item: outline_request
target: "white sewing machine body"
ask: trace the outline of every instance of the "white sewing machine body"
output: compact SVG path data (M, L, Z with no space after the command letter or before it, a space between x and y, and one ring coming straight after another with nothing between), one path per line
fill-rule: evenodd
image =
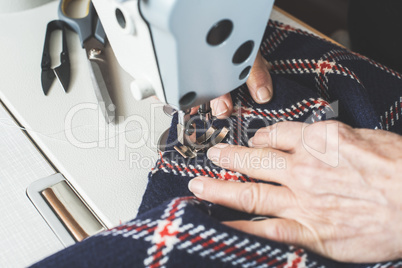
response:
M2 171L2 201L0 206L4 215L0 227L0 247L5 249L0 260L0 267L25 267L63 248L62 242L57 238L59 234L48 226L27 197L25 191L30 184L43 178L60 172L93 212L109 228L132 219L136 214L147 185L147 175L158 158L154 146L148 145L137 149L124 147L125 156L133 155L145 163L140 169L135 162L132 167L130 158L120 159L120 146L110 147L101 145L92 149L83 149L70 142L65 136L65 119L71 110L84 104L96 107L97 103L87 65L87 58L76 33L69 32L69 48L72 65L73 78L70 92L66 95L55 82L49 96L43 96L40 80L40 60L47 22L57 19L58 1L39 1L25 0L30 9L34 3L50 2L42 6L11 14L0 14L0 21L5 27L0 28L4 37L0 43L0 57L3 63L1 67L0 98L7 110L0 105L0 116L5 122L0 127L3 138L0 143L2 160L0 167ZM136 23L136 31L142 30L144 39L126 34L116 21L115 8L133 2L138 13L138 1L128 1L120 4L114 0L94 0L121 64L137 80L141 73L154 85L161 82L149 29L143 19ZM119 77L112 93L119 108L118 115L125 118L142 116L147 122L155 121L150 129L157 136L170 126L171 119L163 113L162 108L151 98L145 101L138 102L133 99L128 89L132 79L123 72L113 59L114 76ZM84 110L73 118L74 135L84 142L97 141L102 144L104 120L97 110ZM313 34L310 30L276 9L272 13L272 19L300 28ZM143 132L129 132L123 134L130 141L138 141ZM7 125L15 122L5 116L9 111L20 125ZM159 107L153 116L148 108L154 104ZM227 41L231 41L236 29L237 21L234 17L234 31ZM218 58L204 68L215 68ZM210 7L218 7L220 0L216 0ZM55 45L61 47L61 39L56 38ZM55 49L52 58L59 57L59 51ZM242 16L252 17L253 15L242 11ZM233 6L237 1L224 1ZM21 124L27 131L23 132L19 130ZM105 22L105 17L109 16L110 23ZM269 12L260 8L267 17ZM210 93L219 94L209 87ZM12 1L15 5L24 1ZM260 25L252 25L251 31ZM193 47L193 54L197 54L197 49ZM2 1L1 7L9 3ZM118 126L124 126L125 122L120 122ZM7 9L0 7L0 13ZM223 14L216 21L227 16ZM251 56L247 62L252 63Z
M106 31L109 41L120 64L135 80L131 83L131 91L136 99L142 99L155 95L161 100L181 110L204 104L215 98L225 94L245 83L255 59L270 15L274 0L255 0L251 2L242 0L124 0L92 0Z

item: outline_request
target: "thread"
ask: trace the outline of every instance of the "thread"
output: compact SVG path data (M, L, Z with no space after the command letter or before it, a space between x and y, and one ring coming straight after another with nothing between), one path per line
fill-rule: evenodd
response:
M106 131L108 129L104 128L101 128L96 125L82 125L67 129L64 129L60 131L52 133L47 134L37 131L33 129L22 127L15 125L14 121L8 118L0 118L0 125L10 128L15 128L29 133L33 133L46 138L60 142L72 144L70 141L64 139L60 139L52 136L64 133L66 130L70 130L70 131L82 128L94 128L98 130L102 130ZM106 142L110 140L114 139L123 134L139 131L139 129L133 129L131 130L126 130L121 132L117 132L117 134L115 135L102 140L103 139L99 139L95 141L97 142ZM145 147L149 149L147 146Z

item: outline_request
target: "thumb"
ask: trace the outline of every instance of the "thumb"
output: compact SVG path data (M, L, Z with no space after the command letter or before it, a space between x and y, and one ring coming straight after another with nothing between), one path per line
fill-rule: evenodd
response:
M247 85L249 89L250 94L255 101L260 104L266 103L272 99L273 94L273 90L272 81L269 71L269 64L263 57L259 51L257 56L252 69L249 77L247 81Z

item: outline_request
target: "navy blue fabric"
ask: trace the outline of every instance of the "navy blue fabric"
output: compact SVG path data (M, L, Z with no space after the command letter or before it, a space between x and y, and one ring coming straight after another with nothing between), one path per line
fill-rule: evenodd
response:
M204 175L218 179L257 183L257 180L214 166L201 152L196 159L185 160L170 146L149 175L149 182L137 218L121 226L85 240L38 263L34 267L140 267L144 266L155 267L285 267L305 267L373 267L377 264L349 264L334 262L302 249L270 241L234 230L221 224L221 220L250 219L257 217L187 197L193 195L187 188L188 181L197 176ZM270 103L262 105L255 103L250 96L245 85L231 93L236 108L234 113L228 120L214 121L217 127L228 126L231 132L223 142L247 146L248 139L254 135L256 129L285 120L308 122L312 123L320 120L335 119L357 128L383 129L402 134L402 79L401 75L367 58L344 49L312 35L271 20L267 28L261 48L262 55L272 64L271 74L274 88L274 97ZM174 117L168 141L173 142L176 135L177 118ZM385 265L402 268L402 261L396 261Z
M171 173L166 173L159 170L156 174L150 173L148 185L139 210L139 214L143 213L159 205L163 202L171 199L177 197L191 196L192 194L188 189L187 184L194 176L177 176ZM253 108L266 108L278 110L290 106L298 101L304 100L307 95L310 98L319 98L318 94L308 88L273 73L272 76L273 85L276 92L270 104L260 105L253 101ZM203 166L207 166L218 170L222 170L220 167L216 166L206 157L205 152L201 152L196 159L185 159L177 152L172 148L176 145L177 129L177 114L172 121L172 126L169 134L167 152L163 156L165 160L173 160L185 166L195 165L199 163ZM211 209L219 220L226 221L230 220L251 219L257 215L250 215L219 206L210 204ZM248 134L247 138L242 141L245 146L249 139L254 135L256 130L274 123L256 118L249 121L249 130L252 129ZM246 86L231 93L235 104L240 101L239 93L242 92L248 100L252 101ZM229 126L228 120L218 120L213 123L217 127ZM311 120L312 113L306 113L297 120L303 122ZM333 116L333 111L329 110L322 119L324 119L328 116ZM228 137L223 141L234 144ZM235 133L239 130L235 127L230 130ZM236 116L232 116L232 120L236 120Z
M111 230L109 235L98 235L88 239L51 256L31 267L144 267L143 263L149 249L149 242L133 239L129 237L125 238L116 234L117 230ZM239 241L249 240L249 244L259 243L263 245L268 242L260 237L249 235L227 227L209 216L202 204L198 204L190 201L182 201L186 203L182 219L186 223L195 223L201 224L206 230L213 229L218 233L230 233L230 235L238 237ZM174 248L170 254L168 267L211 267L241 267L241 265L235 265L199 256L198 254L193 254ZM286 264L287 258L277 258L280 256L295 252L299 249L275 242L270 242L270 247L281 253L267 259L277 265ZM149 219L153 221L158 221L168 205L168 201L150 212L142 214L124 226L129 225L136 220L142 220ZM319 261L320 265L327 267L367 267L367 265L350 265L328 260L312 253L303 253L313 257L313 261ZM316 264L311 267L318 267Z

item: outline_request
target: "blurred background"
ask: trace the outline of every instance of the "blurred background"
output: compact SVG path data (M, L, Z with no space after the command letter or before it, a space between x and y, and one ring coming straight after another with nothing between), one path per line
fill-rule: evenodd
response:
M292 15L340 43L346 47L371 58L402 73L402 1L398 0L276 0L275 4Z
M331 36L336 30L347 30L347 23L349 0L276 0L275 5L276 5L309 25L318 30L326 35Z

